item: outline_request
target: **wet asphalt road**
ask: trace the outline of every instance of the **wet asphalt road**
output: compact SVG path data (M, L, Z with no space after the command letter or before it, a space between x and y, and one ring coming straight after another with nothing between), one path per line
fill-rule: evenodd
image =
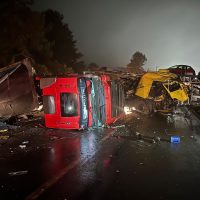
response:
M165 116L157 115L150 117L135 115L131 119L127 119L124 127L119 128L91 130L83 132L69 131L48 129L32 126L17 134L0 145L0 199L67 199L118 199L200 199L199 189L200 177L200 124L198 119L184 108L180 108L173 116ZM180 144L172 144L168 141L172 135L176 135L180 136L181 140ZM17 175L12 173L22 171L22 175Z

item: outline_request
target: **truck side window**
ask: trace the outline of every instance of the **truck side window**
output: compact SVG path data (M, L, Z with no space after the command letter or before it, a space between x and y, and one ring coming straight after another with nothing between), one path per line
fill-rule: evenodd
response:
M47 114L54 114L55 112L55 103L54 96L43 96L43 101L44 113Z
M60 93L61 109L61 116L64 117L68 117L77 116L78 114L78 109L77 94L71 93Z

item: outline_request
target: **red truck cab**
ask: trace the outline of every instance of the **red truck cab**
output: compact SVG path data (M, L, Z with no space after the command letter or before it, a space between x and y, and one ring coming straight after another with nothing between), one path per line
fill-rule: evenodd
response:
M43 92L43 102L45 117L45 121L46 127L52 128L69 129L86 129L90 127L99 127L113 123L123 112L123 90L121 86L116 82L111 81L109 75L96 75L91 74L87 75L71 75L67 77L43 78L39 81Z

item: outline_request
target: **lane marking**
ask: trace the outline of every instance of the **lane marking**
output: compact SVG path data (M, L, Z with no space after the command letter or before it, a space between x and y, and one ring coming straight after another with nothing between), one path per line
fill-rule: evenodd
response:
M87 157L81 161L81 159L79 158L74 161L61 170L61 171L50 179L48 180L44 183L38 188L24 199L27 200L34 200L38 198L46 191L57 182L72 169L78 165L79 163L81 167L82 166L84 165L91 159L96 155L99 150L99 147L97 150L92 153L89 157ZM113 129L112 131L102 138L99 143L100 144L107 140L107 139L111 137L114 132Z

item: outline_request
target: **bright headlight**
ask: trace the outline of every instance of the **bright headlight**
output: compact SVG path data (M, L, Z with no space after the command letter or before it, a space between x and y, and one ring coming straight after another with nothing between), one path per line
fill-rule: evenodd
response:
M132 107L132 110L135 111L137 109L134 107Z
M124 110L125 114L127 115L132 113L130 107L126 106L125 105Z

